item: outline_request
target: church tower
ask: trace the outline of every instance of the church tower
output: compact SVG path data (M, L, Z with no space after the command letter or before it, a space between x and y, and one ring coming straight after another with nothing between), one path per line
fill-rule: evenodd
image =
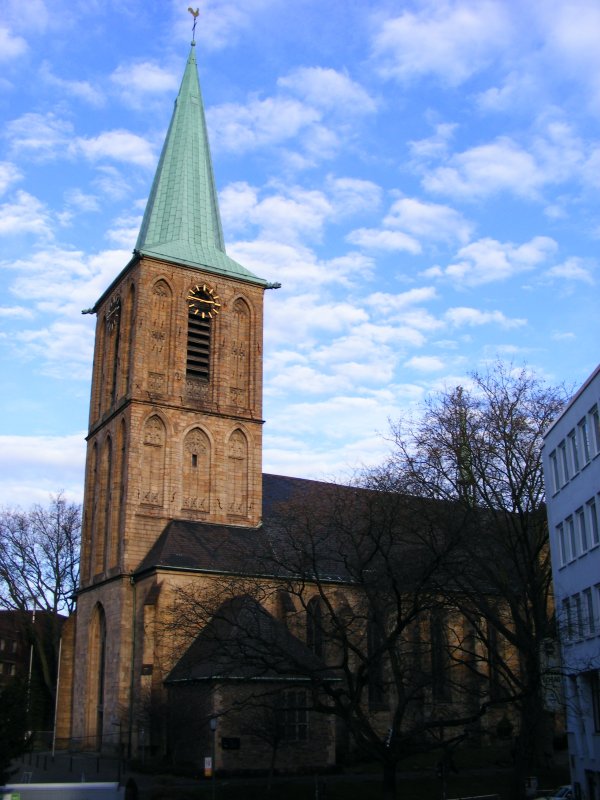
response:
M265 282L228 257L225 250L193 43L132 259L93 307L97 320L87 451L81 557L81 581L77 606L73 689L72 736L82 747L108 747L133 701L138 604L134 574L169 522L181 520L251 529L260 524L262 505L262 307Z

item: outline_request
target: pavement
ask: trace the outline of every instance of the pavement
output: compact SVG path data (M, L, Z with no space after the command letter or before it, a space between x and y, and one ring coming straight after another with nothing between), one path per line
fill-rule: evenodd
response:
M117 782L121 785L126 785L128 779L133 778L141 796L149 796L150 790L162 782L161 776L128 770L124 761L113 757L91 753L71 753L57 750L53 757L51 750L36 752L27 754L12 764L15 770L11 778L10 783ZM200 779L180 777L173 778L164 778L170 786L197 786Z

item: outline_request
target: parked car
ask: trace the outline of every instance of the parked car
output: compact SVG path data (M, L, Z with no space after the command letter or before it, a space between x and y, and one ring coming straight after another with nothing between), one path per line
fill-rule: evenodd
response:
M573 789L571 785L564 785L548 794L544 794L534 799L536 800L574 800L575 795Z

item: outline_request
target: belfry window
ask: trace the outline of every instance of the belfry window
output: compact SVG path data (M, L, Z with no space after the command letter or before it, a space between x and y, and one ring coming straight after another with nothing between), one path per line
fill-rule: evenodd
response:
M213 320L219 312L220 306L219 299L212 289L204 285L197 285L190 290L187 297L188 307L188 327L186 377L208 381L210 377L210 350Z

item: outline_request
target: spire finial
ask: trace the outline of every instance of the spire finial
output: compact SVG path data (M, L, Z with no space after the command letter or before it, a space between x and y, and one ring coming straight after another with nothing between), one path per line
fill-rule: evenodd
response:
M188 10L192 15L194 19L192 31L192 41L191 43L193 47L195 44L195 32L197 20L199 13L199 8L193 9L192 7L188 7Z

